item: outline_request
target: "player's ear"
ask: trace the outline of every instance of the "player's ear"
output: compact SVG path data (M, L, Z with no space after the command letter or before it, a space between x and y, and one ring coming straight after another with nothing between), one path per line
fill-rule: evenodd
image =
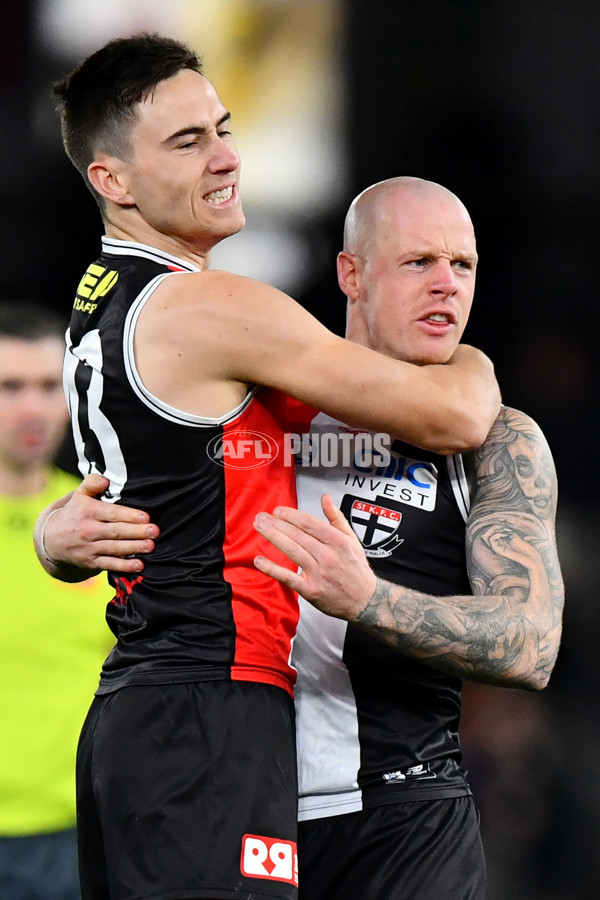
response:
M103 155L94 160L88 167L87 174L91 185L100 196L118 205L127 206L135 205L133 198L129 191L129 182L125 163L117 157Z
M337 266L338 282L341 290L347 296L349 300L357 300L360 294L360 289L362 269L362 263L359 257L346 251L342 251L338 254L337 261Z

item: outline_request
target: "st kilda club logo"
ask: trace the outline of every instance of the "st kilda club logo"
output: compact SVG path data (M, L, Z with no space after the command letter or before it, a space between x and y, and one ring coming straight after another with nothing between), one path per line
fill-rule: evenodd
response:
M360 541L368 557L385 557L390 556L395 548L402 544L404 539L400 537L398 533L403 517L402 506L386 497L376 497L374 501L361 497L345 494L340 508Z

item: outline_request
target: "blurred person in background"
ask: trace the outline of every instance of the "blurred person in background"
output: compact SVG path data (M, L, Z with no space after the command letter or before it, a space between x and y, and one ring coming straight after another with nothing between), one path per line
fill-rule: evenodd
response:
M31 534L37 515L50 499L74 486L75 478L53 466L53 458L62 440L68 418L62 383L62 363L64 352L64 323L52 312L31 301L0 301L0 588L3 596L0 610L0 897L4 900L77 900L79 895L75 827L74 767L77 738L104 659L113 641L102 615L109 591L99 578L71 586L52 579L41 569L35 555Z

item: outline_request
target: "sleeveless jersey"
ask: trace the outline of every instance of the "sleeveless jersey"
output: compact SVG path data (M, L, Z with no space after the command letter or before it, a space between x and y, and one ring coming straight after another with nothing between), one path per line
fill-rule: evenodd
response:
M325 615L301 598L301 616L292 659L298 673L296 696L301 820L329 816L402 800L450 797L470 793L460 766L461 755L458 735L461 681L440 673L393 650L357 626ZM297 486L299 508L321 515L320 498L326 491L343 511L360 540L376 574L393 582L434 595L471 594L466 570L464 538L469 498L462 457L443 457L379 435L349 428L321 413L313 421L297 459Z
M253 387L239 406L219 418L191 414L169 406L146 389L137 370L132 348L137 316L159 284L174 273L198 272L188 263L145 245L104 238L102 256L88 268L79 285L67 337L64 377L81 473L98 472L111 480L107 500L145 509L162 531L154 552L146 557L144 573L130 578L108 573L116 594L107 609L107 620L118 641L103 668L98 693L106 693L125 685L227 679L266 682L292 692L296 674L290 665L291 643L297 627L298 596L257 571L252 560L258 553L273 555L273 548L252 528L255 514L279 504L296 505L294 468L285 465L282 450L287 398L269 389ZM279 562L290 565L282 555L276 554Z

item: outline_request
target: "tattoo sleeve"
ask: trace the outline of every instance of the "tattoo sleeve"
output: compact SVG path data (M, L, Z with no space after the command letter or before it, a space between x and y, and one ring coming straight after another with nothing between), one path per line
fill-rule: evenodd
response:
M521 412L503 407L484 445L475 453L471 508L466 531L466 556L472 596L432 597L379 579L373 596L356 620L398 650L451 674L493 684L539 689L547 684L557 656L561 633L564 592L555 539L557 488L555 470L548 444L536 424Z

